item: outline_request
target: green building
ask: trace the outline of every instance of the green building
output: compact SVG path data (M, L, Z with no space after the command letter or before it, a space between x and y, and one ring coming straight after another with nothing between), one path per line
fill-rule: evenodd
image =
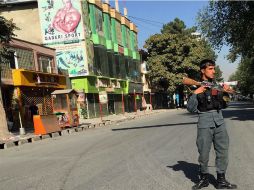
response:
M17 38L45 46L55 49L56 57L53 61L60 71L68 71L71 87L80 93L78 98L80 110L80 116L86 118L98 117L101 115L116 114L135 111L141 107L141 97L143 94L143 83L141 82L140 65L140 55L138 51L137 36L138 31L136 26L126 16L120 14L118 10L118 5L113 8L107 3L104 3L99 0L67 0L63 1L43 0L20 0L14 2L0 3L3 16L14 21L21 30L16 31ZM50 60L44 60L48 68L52 68L49 64Z
M121 15L117 9L112 8L108 3L104 3L99 0L59 1L55 2L38 0L38 5L44 45L55 48L58 67L68 70L71 83L73 89L77 90L82 98L79 98L80 116L84 118L90 118L104 116L110 114L116 114L135 111L141 107L141 96L143 92L143 87L141 82L140 67L140 55L138 51L137 36L137 27L125 16Z
M81 78L72 78L71 80L73 88L82 90L83 89L86 95L87 108L89 117L98 117L102 111L102 115L123 113L125 111L135 111L140 104L138 93L142 94L142 85L140 75L140 57L137 46L137 29L135 25L129 21L126 17L121 15L117 10L110 7L109 4L98 1L89 1L87 2L83 2L83 7L87 7L88 16L84 17L85 22L90 30L90 43L87 47L94 48L89 50L93 52L93 64L89 71L89 75ZM107 96L107 103L100 103L100 97Z

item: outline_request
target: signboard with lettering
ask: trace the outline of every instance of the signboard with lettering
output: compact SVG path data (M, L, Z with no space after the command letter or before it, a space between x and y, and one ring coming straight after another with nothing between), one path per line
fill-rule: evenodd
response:
M134 83L130 82L129 85L129 93L134 93L135 90L135 93L143 93L143 85L138 83Z
M42 33L43 43L49 45L59 43L65 43L76 42L84 39L84 35L83 31L85 31L82 26L81 7L80 0L56 0L58 1L52 0L38 0L38 6Z
M108 99L107 92L106 91L102 91L100 92L99 93L99 100L101 104L107 104L108 103Z

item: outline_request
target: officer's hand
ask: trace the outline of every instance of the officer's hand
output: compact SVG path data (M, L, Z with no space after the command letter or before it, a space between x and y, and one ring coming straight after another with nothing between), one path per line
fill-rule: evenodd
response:
M205 86L202 86L198 88L194 91L194 94L199 94L205 92L206 88Z
M234 91L229 85L225 84L223 84L223 87L224 91L230 93L234 93Z

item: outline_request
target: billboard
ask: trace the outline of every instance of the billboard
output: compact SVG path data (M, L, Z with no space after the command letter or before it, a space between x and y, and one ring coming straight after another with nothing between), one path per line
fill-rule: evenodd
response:
M82 23L81 8L80 0L38 0L38 7L39 11L41 28L42 32L43 43L48 45L60 43L68 43L81 41L84 37L83 27Z
M66 45L62 46L58 46L56 52L56 59L58 67L62 69L68 70L69 75L70 77L83 76L88 75L88 67L85 48L80 45Z

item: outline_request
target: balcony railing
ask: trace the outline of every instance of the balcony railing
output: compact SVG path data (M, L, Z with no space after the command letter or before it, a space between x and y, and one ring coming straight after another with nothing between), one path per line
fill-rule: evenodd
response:
M2 63L0 70L1 68L1 78L4 79L12 79L12 69L7 66L3 64Z
M1 78L2 84L12 85L13 84L12 73L12 69L7 66L3 64L1 64L1 69L0 67L1 71Z
M58 74L58 68L56 67L44 67L46 68L42 68L38 71L46 73Z

